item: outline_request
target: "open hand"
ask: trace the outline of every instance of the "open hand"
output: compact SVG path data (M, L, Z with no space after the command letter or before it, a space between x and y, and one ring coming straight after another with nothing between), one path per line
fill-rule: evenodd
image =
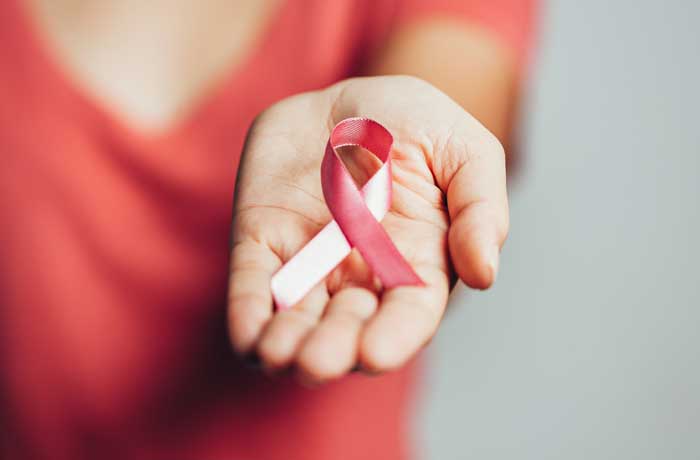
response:
M241 161L235 199L229 291L229 321L232 344L239 353L256 352L266 368L273 371L293 366L305 381L321 382L343 375L358 365L371 373L389 370L402 365L430 340L441 321L455 272L468 286L485 290L495 281L500 250L507 234L508 216L504 151L496 138L454 101L427 83L411 77L392 76L345 80L325 90L301 94L281 101L263 112L251 127ZM319 170L326 142L333 126L343 118L360 116L375 119L392 131L393 203L382 223L396 246L426 284L383 290L356 250L294 308L275 313L270 288L270 277L332 219L322 195ZM346 152L346 165L359 182L371 176L379 161L356 149Z

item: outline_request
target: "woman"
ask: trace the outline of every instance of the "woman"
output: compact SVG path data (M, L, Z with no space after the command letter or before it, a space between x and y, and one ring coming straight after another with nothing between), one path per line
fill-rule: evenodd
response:
M495 139L506 137L528 44L531 1L308 0L264 1L9 0L0 4L0 63L1 247L2 459L144 458L239 459L396 459L411 456L406 431L417 366L412 357L431 338L442 316L454 273L473 288L489 288L496 276L499 250L508 229L503 150ZM380 291L362 258L354 254L293 309L273 314L269 277L330 219L321 196L318 169L331 125L347 116L369 116L383 123L394 133L394 202L382 224L426 285ZM259 360L269 378L230 353L231 344L239 357ZM411 74L422 79L395 76L355 79L350 76ZM368 173L368 165L355 161L355 173ZM231 204L240 159L232 227Z

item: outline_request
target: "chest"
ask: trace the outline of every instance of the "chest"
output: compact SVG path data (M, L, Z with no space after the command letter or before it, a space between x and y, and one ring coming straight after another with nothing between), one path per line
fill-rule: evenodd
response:
M243 0L239 1L213 0L155 0L146 2L131 0L109 0L98 2L78 0L30 0L26 5L25 12L48 49L71 80L101 103L144 131L160 131L181 118L231 71L243 65L258 47L284 6L283 0Z

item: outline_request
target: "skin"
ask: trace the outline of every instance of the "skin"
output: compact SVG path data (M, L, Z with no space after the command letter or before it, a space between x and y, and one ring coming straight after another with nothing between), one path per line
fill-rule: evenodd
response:
M367 71L367 75L410 75L418 77L432 84L448 95L476 118L504 143L508 144L512 116L516 105L518 77L510 50L506 48L487 31L459 20L442 17L429 17L408 23L396 29L389 37L384 47L376 54Z
M252 127L242 156L234 207L229 298L229 330L234 349L242 355L257 354L270 373L291 367L304 383L318 383L341 377L359 365L365 372L382 372L400 367L431 339L442 319L449 290L457 276L476 290L488 288L497 276L499 251L509 230L504 150L498 140L507 138L517 82L512 57L488 32L448 18L424 17L394 30L365 71L367 75L395 75L347 80L325 89L288 98L263 112ZM171 1L106 0L98 4L88 0L29 0L27 10L65 69L87 92L140 131L160 133L176 125L200 102L216 82L241 63L277 6L277 1L238 0ZM330 219L322 198L318 171L326 139L335 121L354 115L370 116L384 123L394 134L394 202L383 223L392 239L427 285L383 291L357 253L352 255L291 311L274 314L269 286L270 276ZM344 159L359 182L370 176L376 163L360 151L348 150Z
M303 381L317 383L342 376L358 365L372 373L394 369L405 363L433 336L443 316L454 271L469 287L487 289L497 276L499 252L509 230L504 149L494 135L453 100L428 83L414 77L390 76L347 80L321 91L302 94L282 101L261 114L250 131L241 165L234 211L229 296L229 318L232 343L239 353L257 352L268 371L275 371L293 365ZM393 152L394 196L391 209L382 222L397 247L427 285L420 287L400 287L382 292L359 255L353 254L291 310L274 313L269 285L271 275L331 219L323 200L318 171L329 130L345 116L367 116L386 123L396 140ZM366 163L359 161L353 169L369 173Z

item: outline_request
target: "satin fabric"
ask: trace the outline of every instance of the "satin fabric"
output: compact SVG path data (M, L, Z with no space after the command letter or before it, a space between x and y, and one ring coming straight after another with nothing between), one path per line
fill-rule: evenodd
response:
M386 289L404 285L421 285L422 281L399 252L384 229L379 223L390 207L392 194L391 151L393 137L387 129L376 121L364 118L348 118L338 123L332 131L326 147L321 167L321 181L324 197L334 220L325 227L274 275L271 281L271 288L276 307L281 310L288 309L299 301L356 247ZM360 190L335 150L345 146L360 146L379 158L383 163Z

